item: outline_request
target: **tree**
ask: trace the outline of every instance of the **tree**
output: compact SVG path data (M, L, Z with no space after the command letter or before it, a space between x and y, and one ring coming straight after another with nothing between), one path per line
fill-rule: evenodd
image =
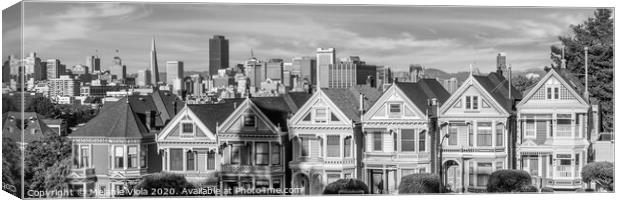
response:
M34 141L27 144L24 152L25 156L24 161L24 172L25 188L32 190L40 190L40 191L49 189L45 183L51 180L45 178L49 176L65 176L62 166L56 164L70 158L71 154L71 142L66 138L54 133L48 133L46 132L42 138ZM48 168L52 168L56 165L57 170L51 170Z
M517 77L512 78L512 86L519 91L524 95L525 95L525 91L536 84L539 80L537 79L530 79L522 75L515 76Z
M613 192L614 188L614 164L605 160L604 162L597 162L589 163L585 166L583 168L581 172L581 176L584 182L589 182L593 181L607 191Z
M56 163L51 167L50 167L45 170L44 183L46 189L50 191L65 191L69 189L68 185L68 181L66 177L70 174L71 164L71 157L63 159L62 161ZM59 193L57 194L53 193L49 194L56 195L63 195L66 193ZM67 197L65 196L47 196L50 197Z
M322 194L369 194L369 190L367 185L362 181L357 179L340 179L336 181L331 183L326 186Z
M613 101L614 80L613 79L613 56L614 38L613 29L614 25L613 12L611 9L599 9L594 12L594 17L589 18L581 24L569 26L573 34L558 37L565 49L565 56L567 69L569 70L581 80L582 84L585 83L584 54L584 47L588 47L588 64L589 68L588 73L588 89L591 95L599 100L602 108L603 120L603 129L606 131L613 131L614 108ZM556 67L561 65L562 48L557 46L551 46L551 57Z
M2 138L2 176L3 188L6 191L18 197L21 197L21 153L18 144L10 138Z
M14 101L10 98L4 95L2 97L2 113L5 113L11 111L18 111L18 110L17 106L16 106Z
M27 103L25 107L25 112L35 112L42 115L46 117L51 117L55 115L56 113L55 105L53 104L49 98L43 97L36 97Z
M413 174L402 177L401 182L399 186L399 194L416 193L439 193L439 179L438 175L434 174L429 174L425 173L423 174Z
M175 191L169 190L170 194L166 194L169 196L179 196L183 195L184 196L188 194L182 194L183 190L188 190L196 188L194 185L188 182L184 176L179 174L165 173L157 173L155 174L149 175L143 178L134 188L138 190L144 190L148 191L148 194L141 194L144 195L149 196L153 195L157 195L157 193L151 193L151 191L163 188L172 189Z
M531 183L531 177L528 172L521 170L497 170L490 175L487 186L487 192L496 192L500 193L509 192L520 192L523 186L530 185Z

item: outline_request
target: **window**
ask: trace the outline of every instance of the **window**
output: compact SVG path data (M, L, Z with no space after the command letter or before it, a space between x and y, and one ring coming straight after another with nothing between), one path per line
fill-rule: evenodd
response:
M351 137L346 137L344 140L344 156L347 157L351 157Z
M327 136L327 156L330 157L340 157L340 136L336 135L329 135L331 136Z
M426 144L425 146L426 138L426 133L427 132L423 131L419 133L419 152L427 151L426 150Z
M147 163L146 158L148 150L147 145L142 145L140 151L140 164L141 168L146 168Z
M538 176L539 174L539 164L538 157L532 157L530 158L529 159L529 164L530 174L534 176Z
M254 127L255 125L255 116L251 114L246 114L244 117L244 126L249 127Z
M308 156L309 154L309 139L307 138L301 138L301 156Z
M533 119L526 119L525 126L525 136L528 137L535 137L536 129L535 124L535 120Z
M397 132L393 131L392 132L393 138L393 142L394 152L397 152L398 150L398 136Z
M272 183L273 188L281 188L281 180L279 179L274 179L273 178Z
M402 173L401 171L403 177L407 175L413 174L415 173L415 169L402 169Z
M482 162L477 164L478 166L477 182L477 186L486 186L488 182L489 177L489 173L492 169L492 163Z
M186 152L186 169L187 171L191 171L195 170L195 153L193 151L190 151Z
M316 109L315 110L315 114L314 119L315 123L326 123L327 121L327 109L325 108L318 108Z
M327 174L327 182L328 184L336 181L339 179L340 179L340 174Z
M448 130L448 136L449 134L448 141L448 145L457 145L457 138L458 128L456 127L449 127Z
M274 165L280 165L281 159L280 154L281 156L281 153L280 144L276 143L272 143L271 148L271 163Z
M557 136L562 137L568 137L572 136L571 126L572 120L571 114L558 114L557 117L557 123L556 132Z
M496 146L503 146L503 142L504 138L503 137L504 125L502 124L497 124L496 127Z
M80 162L79 152L80 153L79 145L73 145L72 149L73 157L73 167L75 168L79 168Z
M240 164L241 158L241 146L235 145L233 145L232 148L232 155L231 164Z
M182 134L193 134L194 130L193 131L194 126L193 128L193 123L182 123Z
M496 165L496 170L500 170L504 168L503 166L503 162L499 161L501 162L497 162Z
M373 132L373 150L376 151L380 151L384 150L382 148L383 141L382 140L382 132L376 131L377 132Z
M215 153L213 152L209 152L207 155L207 170L214 170L215 168Z
M351 179L352 178L352 174L350 173L345 173L344 176L345 179Z
M169 157L170 163L169 163L171 172L172 171L182 171L183 169L183 149L182 149L176 148L178 149L170 149L170 153Z
M477 146L491 146L492 144L492 135L491 122L478 122L478 125L477 130L478 128L477 135Z
M481 187L483 186L487 186L488 181L489 177L489 174L478 174L477 179L477 186Z
M426 168L420 168L419 171L419 173L426 173Z
M477 110L479 109L479 105L478 96L467 96L465 97L466 101L466 105L465 106L467 110Z
M256 164L259 165L268 165L269 163L269 143L265 142L257 142L255 146L256 156Z
M259 179L255 181L255 188L269 188L269 180L261 179Z
M547 88L547 99L559 99L560 93L560 91L559 86L550 86L548 87Z
M474 177L475 177L474 165L472 161L471 160L468 164L469 168L468 175L469 173L469 186L474 186L474 179L475 181Z
M124 166L124 150L123 146L117 146L115 147L114 160L115 164L115 168L123 168Z
M401 104L395 103L391 103L393 104L389 104L389 111L390 115L400 115L401 113Z
M552 88L548 87L550 88L547 88L547 99L552 99Z
M401 134L401 151L406 152L411 152L415 151L415 131L412 129L402 129Z
M89 146L82 146L80 147L81 155L80 168L85 167L90 167L90 150Z
M128 150L127 154L128 160L127 167L130 168L137 168L138 166L137 148L136 146L131 146L127 148L129 149Z

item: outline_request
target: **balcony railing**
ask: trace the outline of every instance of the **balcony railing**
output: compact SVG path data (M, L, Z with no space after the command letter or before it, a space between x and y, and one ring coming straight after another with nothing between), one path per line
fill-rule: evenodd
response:
M572 173L574 170L572 166L556 166L556 169L554 175L555 173L557 177L567 178L572 177Z
M570 137L572 135L571 126L572 125L557 125L556 129L557 135L557 136L562 137Z
M264 172L271 171L282 171L282 166L280 165L274 165L270 166L266 165L253 165L255 166L249 165L233 165L227 164L229 165L222 165L222 171L224 172L245 173Z
M328 158L323 162L326 164L355 164L355 160L351 158L347 158L343 159L339 158Z
M443 150L443 152L455 152L460 153L479 152L505 152L507 148L503 147L464 147L460 148L448 147L444 147Z

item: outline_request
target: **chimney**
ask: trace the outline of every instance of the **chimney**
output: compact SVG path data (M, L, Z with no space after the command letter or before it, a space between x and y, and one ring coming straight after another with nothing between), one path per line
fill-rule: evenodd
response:
M511 75L511 66L507 68L508 70L508 95L510 100L512 100L512 96L511 92L512 90Z

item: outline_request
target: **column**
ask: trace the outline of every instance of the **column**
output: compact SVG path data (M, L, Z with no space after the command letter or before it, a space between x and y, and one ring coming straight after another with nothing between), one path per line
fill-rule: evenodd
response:
M575 125L575 120L572 119L576 119L576 113L571 113L571 136L573 139L576 135L575 129L574 128L576 124Z
M81 153L82 153L81 149L81 145L76 146L78 147L77 152L78 150L78 159L77 157L78 161L78 168L83 168L81 167L82 165L82 157Z
M89 162L88 160L89 164L88 167L90 168L94 168L93 163L93 145L91 144L89 144Z
M166 168L169 172L170 170L170 149L168 148L167 147L165 151L166 157Z
M126 170L127 168L128 163L127 152L128 150L127 145L123 145L123 169Z
M183 168L182 166L183 171L187 171L187 150L184 148L182 152L183 152L182 159L182 164Z
M159 151L163 151L162 154L163 158L162 161L162 165L161 165L163 169L162 171L166 171L167 170L166 165L166 158L167 160L165 150L161 150Z
M492 123L492 128L491 126L492 131L491 132L492 134L491 147L494 148L496 147L496 136L497 132L496 128L497 124L496 125L496 120L493 120Z
M251 157L249 159L250 165L253 166L254 166L256 162L255 161L256 156L255 153L255 142L253 141L249 144L251 144L249 148L250 153Z

